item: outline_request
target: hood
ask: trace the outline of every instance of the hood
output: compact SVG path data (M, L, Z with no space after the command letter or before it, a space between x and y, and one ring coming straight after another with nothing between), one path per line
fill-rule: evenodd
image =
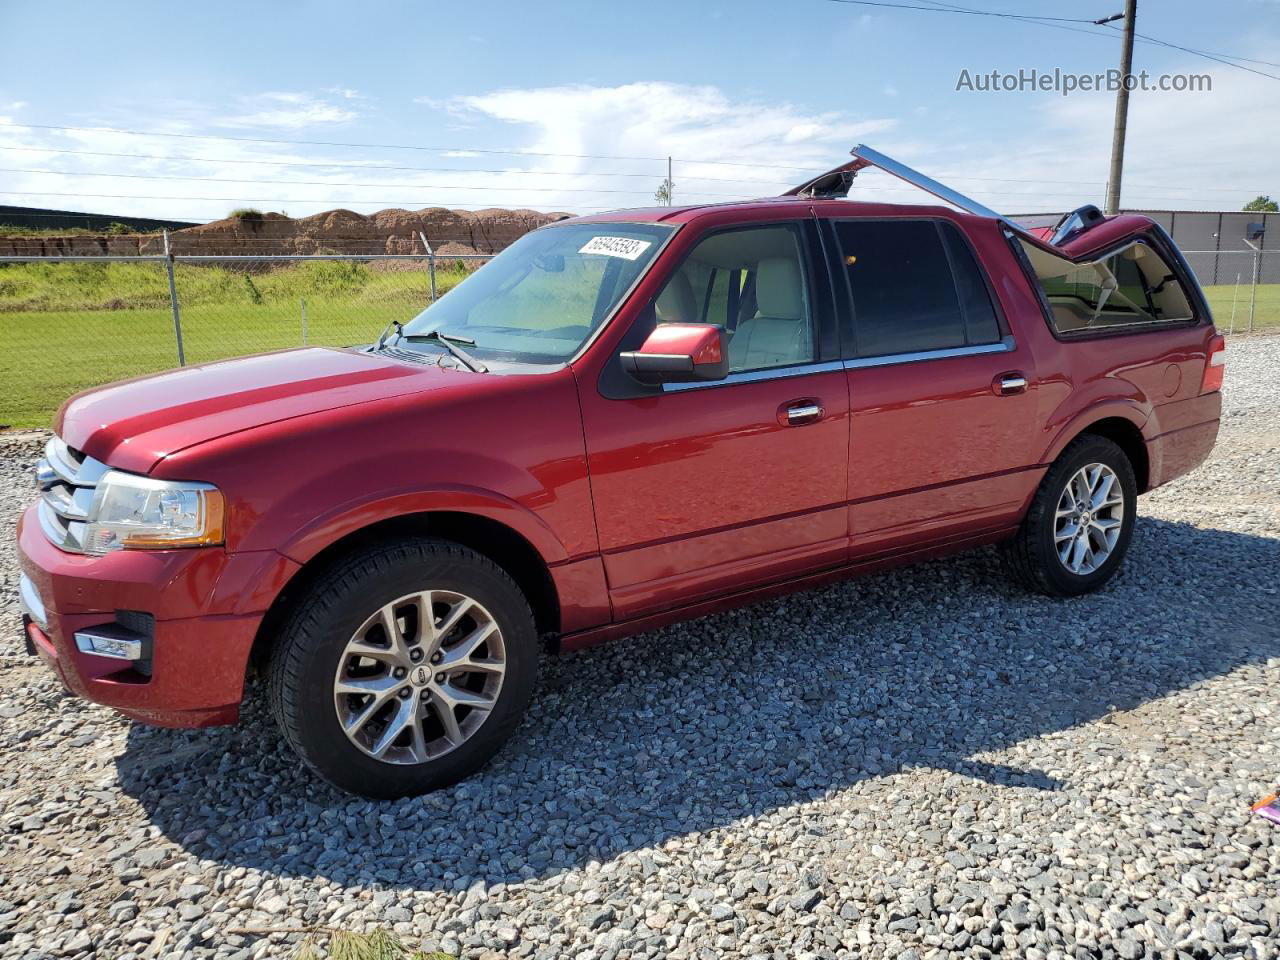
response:
M184 368L89 390L70 399L61 410L54 429L71 446L112 466L145 474L160 460L187 447L255 427L342 407L460 384L463 378L484 376L434 365L412 365L376 355L329 348L303 348Z

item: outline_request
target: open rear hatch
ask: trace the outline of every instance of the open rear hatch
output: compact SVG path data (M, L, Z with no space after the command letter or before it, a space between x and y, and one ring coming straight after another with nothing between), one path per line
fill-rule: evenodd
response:
M1136 215L1106 216L1090 203L1065 214L1053 228L1029 228L946 185L862 143L851 150L854 159L790 189L784 196L836 199L846 197L859 172L873 166L968 213L1001 222L1012 241L1020 242L1024 265L1039 284L1056 331L1064 335L1096 333L1106 326L1125 328L1187 322L1210 313L1190 266L1167 233L1149 218Z

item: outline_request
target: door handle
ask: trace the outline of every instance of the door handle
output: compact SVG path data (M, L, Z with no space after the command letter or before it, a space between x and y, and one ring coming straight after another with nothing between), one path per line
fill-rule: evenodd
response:
M815 422L821 419L824 414L824 409L818 401L813 399L801 399L784 404L779 410L778 415L779 422L787 426L797 426Z
M1006 396L1024 393L1028 386L1028 381L1024 374L1017 372L1008 372L999 375L992 380L992 391L998 396Z

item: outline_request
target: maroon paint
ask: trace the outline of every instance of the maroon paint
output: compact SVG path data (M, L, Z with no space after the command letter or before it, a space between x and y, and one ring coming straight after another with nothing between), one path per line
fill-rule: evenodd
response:
M1066 342L1055 336L998 223L934 207L781 199L705 208L663 208L584 218L579 222L664 221L679 228L655 265L599 335L569 366L546 374L483 375L313 347L188 368L89 391L67 401L54 426L69 444L120 469L214 483L228 498L225 547L166 551L121 551L99 558L63 553L47 543L30 510L19 527L21 563L49 607L50 630L31 629L33 643L74 692L149 722L193 726L235 721L250 648L265 610L306 563L348 534L403 515L446 511L488 518L521 535L546 562L557 594L564 648L573 648L841 577L1001 539L1013 532L1048 464L1084 427L1116 417L1140 431L1149 455L1149 487L1169 481L1205 459L1216 437L1221 394L1199 392L1213 331L1211 324ZM1011 352L821 372L614 399L597 386L634 318L707 230L762 221L804 221L814 217L927 217L951 220L970 238L1017 348ZM117 608L152 612L157 619L152 676L145 678L74 650L73 631L110 620ZM1080 258L1152 230L1146 218L1122 215L1097 226L1062 249ZM709 351L693 330L663 333L681 355ZM994 384L1012 372L1028 379L1026 391L1005 397ZM785 409L800 403L820 406L818 416L792 424Z

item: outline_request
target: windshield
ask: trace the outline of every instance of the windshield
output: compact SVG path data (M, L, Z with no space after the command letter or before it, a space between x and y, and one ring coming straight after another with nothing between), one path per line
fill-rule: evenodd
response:
M593 223L548 227L526 234L403 327L406 339L436 332L459 339L476 357L532 363L554 363L568 359L601 323L652 261L672 228L650 223Z

